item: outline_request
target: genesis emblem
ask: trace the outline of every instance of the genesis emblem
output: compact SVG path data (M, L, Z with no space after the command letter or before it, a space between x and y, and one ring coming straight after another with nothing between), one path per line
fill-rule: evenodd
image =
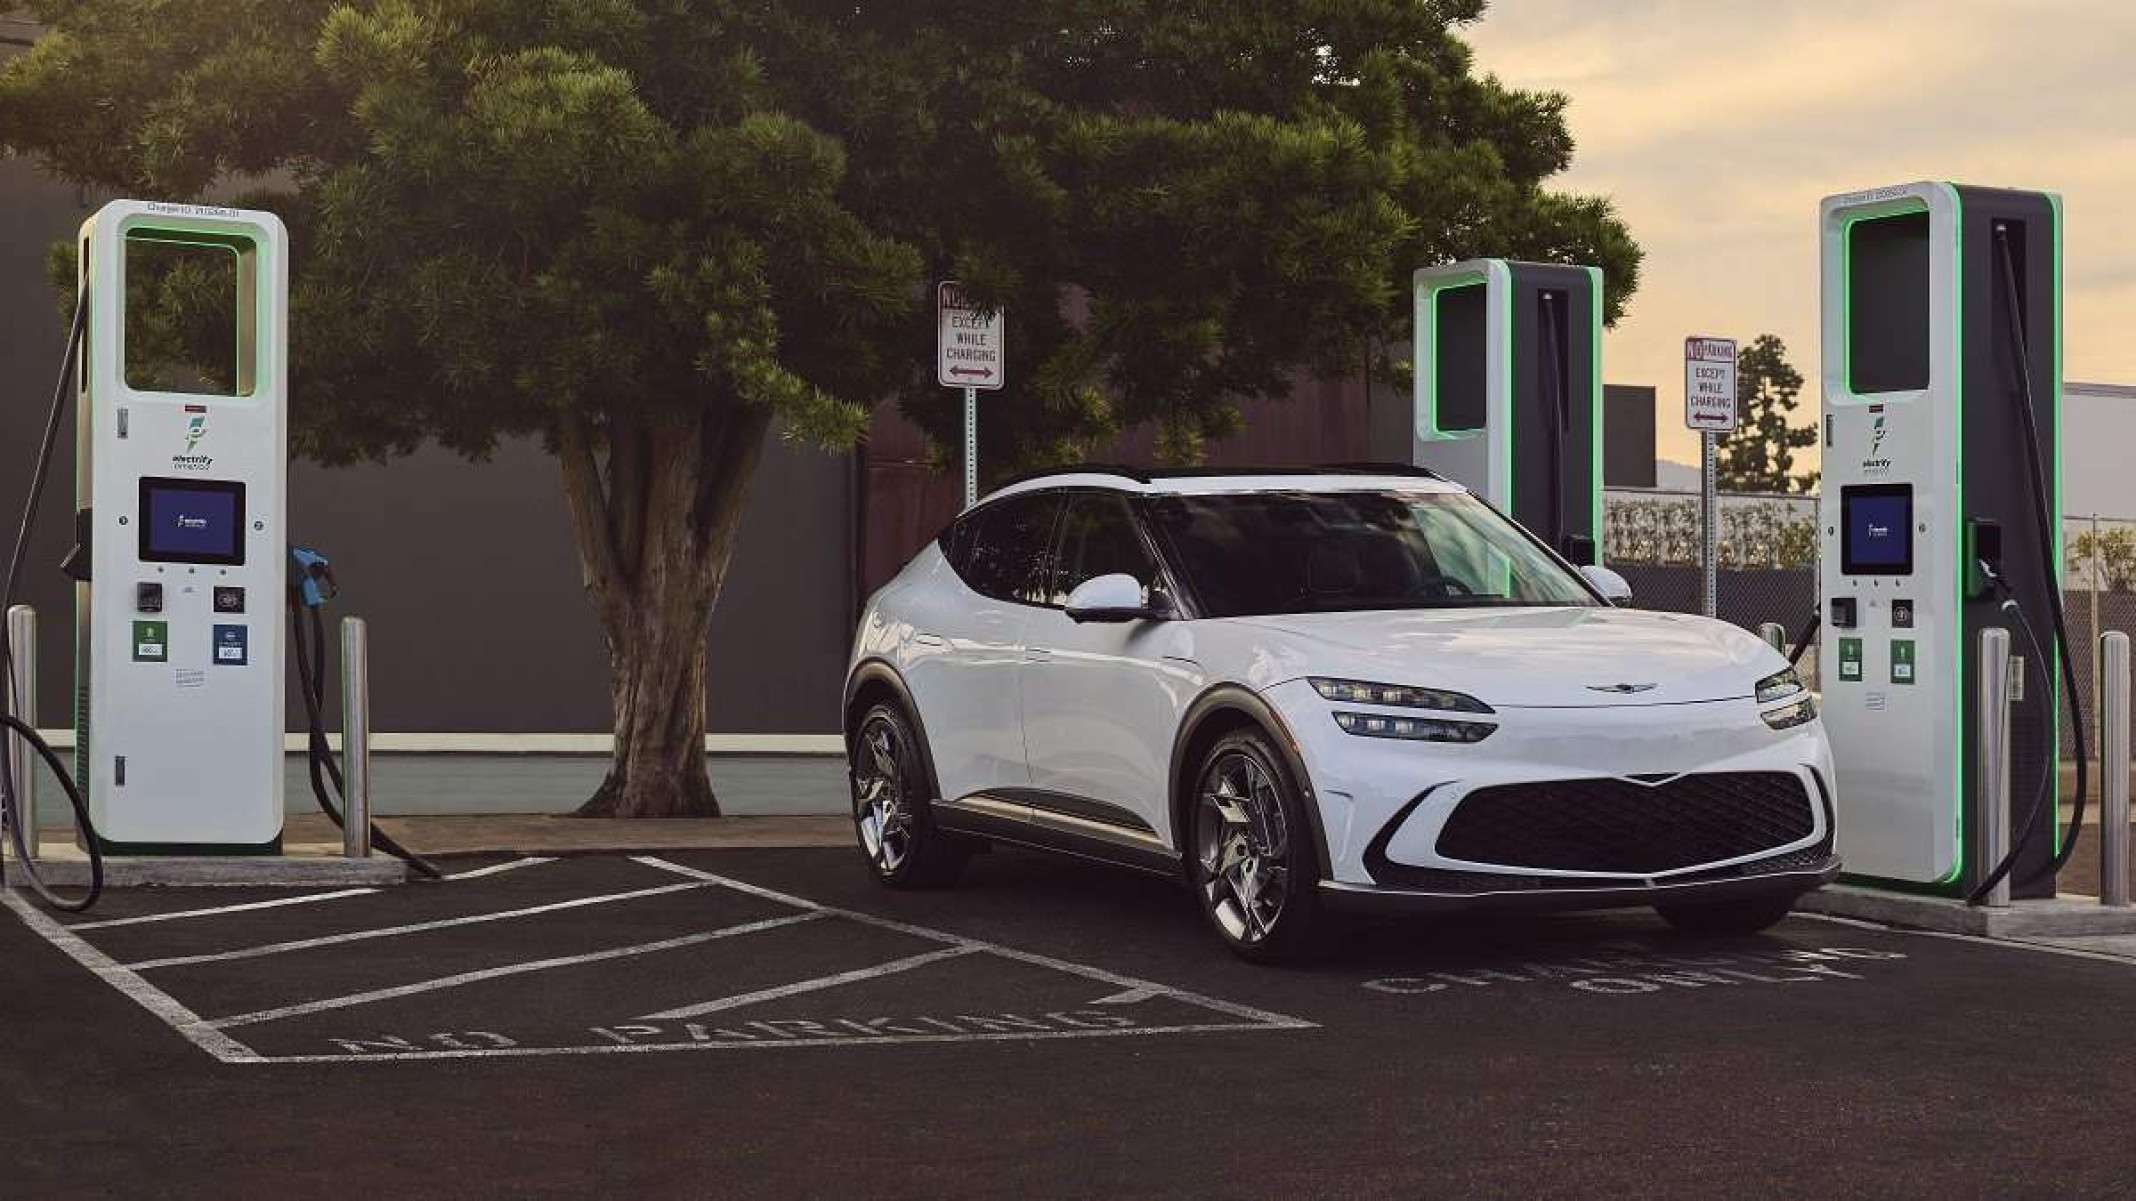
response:
M1653 690L1658 685L1654 683L1616 683L1603 685L1590 685L1586 686L1589 690L1623 695L1641 693Z

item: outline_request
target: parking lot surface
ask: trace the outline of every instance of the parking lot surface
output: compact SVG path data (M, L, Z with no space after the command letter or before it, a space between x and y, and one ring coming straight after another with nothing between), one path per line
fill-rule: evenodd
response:
M0 1196L206 1195L1182 1196L1500 1194L2126 1194L2136 1158L2125 1135L2136 1064L2124 1027L2136 994L2136 963L1794 917L1763 937L1707 941L1675 935L1649 914L1395 923L1351 929L1312 967L1267 970L1233 960L1200 928L1186 892L1167 882L1006 851L980 857L958 890L901 895L876 888L850 850L739 851L460 861L446 882L379 891L146 890L114 894L85 920L57 919L14 897L0 924Z

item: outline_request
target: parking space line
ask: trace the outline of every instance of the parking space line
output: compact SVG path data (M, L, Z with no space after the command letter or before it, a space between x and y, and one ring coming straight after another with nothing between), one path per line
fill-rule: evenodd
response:
M695 881L610 894L601 894L511 910L486 913L267 944L229 951L139 961L125 966L134 971L244 959L354 942L512 919L601 904L613 903L707 887L708 883Z
M483 877L527 867L535 866L554 862L554 857L527 856L450 874L442 877L446 880L465 880Z
M688 947L720 939L785 927L826 917L822 912L806 912L731 926L678 937L571 956L555 957L451 975L429 980L214 1019L206 1024L219 1029L261 1023L463 986L514 975L618 959Z
M1052 1041L1057 1040L1262 1031L1278 1028L1262 1022L1228 1022L1193 1025L1126 1027L1101 1029L892 1035L852 1038L805 1037L759 1042L618 1043L565 1046L514 1046L361 1053L275 1055L252 1060L262 1064L333 1064L487 1058L512 1058L704 1051L732 1051L812 1047L868 1047L923 1044Z
M832 907L649 855L633 857L636 862L711 884L716 884L802 908L820 910L853 921L958 946L970 947L1008 958L1112 984L1124 990L1142 990L1270 1026L1295 1029L1315 1028L1316 1023L1222 1000L1175 987L974 938L910 924L859 911Z
M1895 935L1933 938L2020 951L2091 960L2129 966L2136 965L2136 957L2061 945L2036 940L1966 934L1953 932L1912 929L1829 915L1797 912L1793 917L1863 928Z
M982 952L979 946L957 945L922 953L870 967L688 1005L638 1017L633 1021L679 1020L872 979L906 971L944 960ZM829 916L828 911L818 910L815 916Z
M65 928L75 931L83 931L267 909L373 894L379 889L364 887L205 908L72 923Z
M261 1055L211 1026L197 1014L131 970L125 968L20 897L13 889L0 888L0 903L5 903L33 930L66 955L176 1030L179 1034L220 1061L228 1063L262 1062Z
M374 894L381 890L372 886L205 908L72 923L65 928L77 931L93 930L260 910ZM523 857L443 876L443 880L458 881L491 876L502 872L554 862L553 857Z

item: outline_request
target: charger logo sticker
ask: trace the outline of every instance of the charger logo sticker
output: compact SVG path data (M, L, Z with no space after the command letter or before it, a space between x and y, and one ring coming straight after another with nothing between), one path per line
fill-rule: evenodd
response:
M191 454L205 435L207 424L206 414L197 414L188 418L186 430L186 441L184 453Z
M1880 474L1888 471L1892 464L1890 459L1881 454L1889 429L1887 425L1887 416L1879 414L1873 418L1868 451L1861 464L1861 470L1867 474Z
M218 625L213 628L213 661L216 665L231 666L243 666L249 663L247 626L241 625Z

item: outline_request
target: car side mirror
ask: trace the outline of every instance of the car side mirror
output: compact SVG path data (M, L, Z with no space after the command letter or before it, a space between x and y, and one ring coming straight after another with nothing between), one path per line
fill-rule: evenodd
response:
M1112 573L1091 578L1076 587L1067 598L1065 613L1074 622L1125 622L1158 618L1168 615L1169 609L1145 600L1143 585L1132 574Z
M1628 604L1633 598L1633 591L1627 580L1617 572L1602 566L1589 564L1580 566L1578 570L1591 586L1608 602L1613 605Z

